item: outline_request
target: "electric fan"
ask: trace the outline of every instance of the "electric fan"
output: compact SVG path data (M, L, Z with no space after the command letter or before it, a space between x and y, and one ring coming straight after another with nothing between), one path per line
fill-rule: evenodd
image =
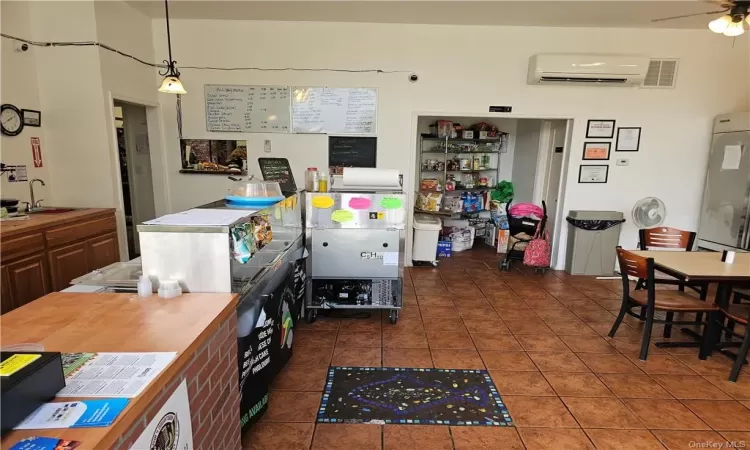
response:
M634 224L639 228L651 228L659 226L664 222L666 215L666 208L664 202L658 198L654 197L646 197L636 202L632 211L632 216Z

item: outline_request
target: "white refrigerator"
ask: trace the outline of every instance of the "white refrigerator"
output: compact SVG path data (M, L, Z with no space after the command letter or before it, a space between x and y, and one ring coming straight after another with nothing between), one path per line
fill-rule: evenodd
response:
M750 112L720 115L716 117L714 124L714 132L706 179L698 236L698 246L701 248L720 251L725 249L740 251L750 251Z

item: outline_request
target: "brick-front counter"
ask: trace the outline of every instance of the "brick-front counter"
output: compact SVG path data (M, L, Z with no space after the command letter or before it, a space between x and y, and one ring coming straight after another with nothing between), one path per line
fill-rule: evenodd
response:
M0 446L6 449L23 437L40 435L83 441L79 449L108 448L119 450L131 448L150 421L184 379L187 383L192 425L194 449L199 450L239 449L241 445L237 364L236 313L237 296L230 294L186 294L174 299L164 300L157 297L141 299L129 294L56 294L49 295L2 316L2 341L4 345L28 342L42 343L47 351L76 352L126 352L177 351L177 357L142 394L133 399L111 427L76 429L15 431L3 437Z

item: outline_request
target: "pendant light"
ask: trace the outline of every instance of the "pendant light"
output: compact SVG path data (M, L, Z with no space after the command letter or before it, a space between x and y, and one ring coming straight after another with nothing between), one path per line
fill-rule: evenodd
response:
M176 67L176 61L174 61L172 57L171 41L168 6L168 0L165 0L165 9L166 25L168 46L169 60L164 61L167 67L164 73L160 72L158 73L165 77L163 80L161 85L158 90L165 93L182 94L187 94L179 78L180 74Z

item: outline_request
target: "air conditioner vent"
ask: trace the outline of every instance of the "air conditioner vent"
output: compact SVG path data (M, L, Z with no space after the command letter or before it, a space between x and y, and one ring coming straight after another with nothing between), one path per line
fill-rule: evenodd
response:
M656 60L651 60L647 72L643 85L643 87L656 88L672 88L675 86L678 63L678 59L660 59Z
M627 82L627 78L605 78L583 77L567 77L545 76L540 77L540 81L547 82L558 82L581 83L595 83L618 84L623 84Z

